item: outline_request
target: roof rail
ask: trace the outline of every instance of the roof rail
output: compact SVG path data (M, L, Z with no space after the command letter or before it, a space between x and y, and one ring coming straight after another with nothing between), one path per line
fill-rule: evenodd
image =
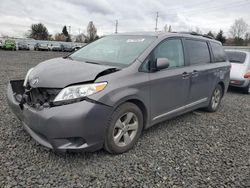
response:
M197 33L198 32L178 32L176 33L184 34L188 34L192 35L205 37L210 39L214 39L215 38L206 34L205 35Z

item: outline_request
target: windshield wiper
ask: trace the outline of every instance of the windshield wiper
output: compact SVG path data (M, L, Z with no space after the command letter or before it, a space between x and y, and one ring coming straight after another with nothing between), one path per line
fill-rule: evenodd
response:
M101 64L96 62L90 61L84 61L85 63L96 64L100 65Z
M73 60L73 58L69 56L66 56L62 58L67 59Z

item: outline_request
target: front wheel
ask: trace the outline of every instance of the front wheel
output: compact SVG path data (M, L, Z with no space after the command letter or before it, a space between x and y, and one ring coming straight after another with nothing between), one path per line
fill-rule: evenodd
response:
M131 103L124 103L116 109L113 113L106 132L105 141L104 147L108 152L117 154L125 152L132 148L139 138L140 135L142 131L143 125L143 116L141 111L135 104Z
M222 88L221 85L217 85L213 92L212 96L210 100L210 102L208 106L205 110L209 112L216 112L218 109L220 105L223 94Z

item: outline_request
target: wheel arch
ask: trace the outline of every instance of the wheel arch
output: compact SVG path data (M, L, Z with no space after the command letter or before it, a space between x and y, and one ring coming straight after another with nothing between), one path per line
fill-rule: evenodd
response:
M121 105L125 103L129 103L128 102L132 103L138 107L141 111L143 116L143 128L144 130L147 126L149 121L148 119L149 117L149 113L147 108L144 102L141 100L135 97L130 96L132 97L122 99L116 104L114 110L120 106Z
M225 83L224 85L223 81L219 81L217 85L220 85L222 88L222 96L224 96L225 92Z

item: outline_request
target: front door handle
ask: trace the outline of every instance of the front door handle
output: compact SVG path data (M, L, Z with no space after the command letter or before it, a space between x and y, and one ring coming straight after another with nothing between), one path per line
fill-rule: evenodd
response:
M182 78L185 79L189 78L190 77L190 73L186 72L183 72L182 74Z

